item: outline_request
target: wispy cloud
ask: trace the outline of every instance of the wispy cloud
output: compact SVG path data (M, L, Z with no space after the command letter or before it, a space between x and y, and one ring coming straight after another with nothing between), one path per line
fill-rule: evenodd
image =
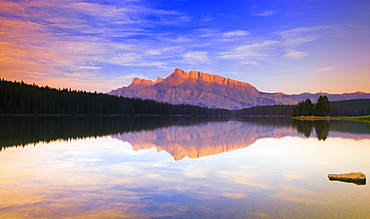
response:
M232 48L225 51L221 51L217 53L217 58L232 60L236 61L236 64L243 65L256 65L261 63L261 61L266 62L276 62L282 59L301 59L310 55L312 55L304 49L305 44L314 42L328 36L329 33L336 27L328 24L328 26L321 26L303 27L287 29L276 32L272 32L271 35L266 35L263 37L257 35L246 31L233 31L224 33L223 36L234 36L249 37L242 40L237 41L230 47ZM249 41L251 43L245 43Z
M299 51L297 48L307 43L313 42L322 38L326 36L329 29L333 29L333 26L315 26L311 27L302 27L289 29L281 31L276 34L280 36L281 46L285 52L284 57L297 59L298 58L302 58L309 55L309 53L304 51Z
M324 67L326 68L321 68L317 70L319 71L331 71L335 69L334 67Z
M170 22L175 23L187 22L190 20L175 11L158 10L149 8L135 2L126 2L113 5L105 5L71 0L61 1L54 1L36 0L31 2L17 2L1 1L1 6L0 27L0 45L2 53L0 58L3 76L10 75L12 79L23 78L23 71L33 75L37 81L43 81L46 76L59 75L58 79L72 77L72 72L81 72L90 71L94 74L100 74L104 63L125 66L154 66L161 67L167 63L152 58L164 49L151 45L149 40L138 42L133 36L150 34L145 29L153 25L153 19L147 19L148 16L155 16L165 25ZM185 42L186 38L176 38L175 42ZM92 77L83 77L87 80ZM152 51L147 53L144 51Z
M275 15L278 11L279 10L274 10L262 8L256 5L253 5L251 8L251 15L254 16L261 16L263 17Z
M102 69L102 67L92 66L81 66L79 67L78 68L78 69L82 69L93 70L98 70Z
M223 32L223 37L228 37L226 38L233 37L245 36L249 35L249 32L248 31L240 30L234 30L236 31L232 31L224 33Z
M301 58L309 55L309 53L300 51L291 51L287 52L284 56L290 58Z
M349 23L343 24L313 26L308 23L304 26L297 26L293 22L271 27L267 21L272 18L281 23L282 8L278 8L276 4L257 6L246 6L252 10L241 13L234 9L221 14L210 7L203 14L185 7L163 7L163 2L152 3L144 0L118 1L43 0L23 1L1 0L0 5L0 76L15 80L32 79L31 83L55 79L70 81L78 74L86 75L75 80L88 82L94 78L105 78L105 80L118 80L119 73L128 75L149 71L153 80L164 69L201 65L201 70L219 74L223 71L244 71L245 67L263 70L268 65L286 65L285 61L305 60L307 56L314 57L319 49L318 44L329 38L346 38L347 45L352 36L356 34L368 34L368 27ZM264 27L257 21L263 21ZM367 56L363 50L363 57Z
M276 45L277 41L272 41L268 40L258 43L256 43L244 45L239 46L229 51L219 53L219 57L221 58L228 59L233 59L260 58L269 56L269 53L273 50Z
M297 45L298 44L310 42L320 38L324 36L328 29L332 28L332 26L316 26L312 27L302 27L284 30L278 33L277 34L281 36L282 40L287 44Z
M69 9L74 9L80 13L83 13L88 15L100 17L98 18L103 19L109 18L109 20L114 20L122 22L125 21L130 21L130 19L127 15L129 14L131 10L127 8L113 7L115 6L108 5L104 5L92 3L84 2L77 2L75 3L71 3L61 7Z
M277 13L277 11L271 10L263 10L265 11L255 12L251 14L254 16L271 16Z
M184 58L185 62L186 62L193 65L198 65L200 64L209 62L210 59L207 52L203 51L194 51L192 52L188 52L184 54Z

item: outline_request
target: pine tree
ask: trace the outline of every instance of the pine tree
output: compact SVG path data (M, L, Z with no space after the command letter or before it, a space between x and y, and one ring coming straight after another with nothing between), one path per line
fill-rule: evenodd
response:
M320 96L315 107L315 115L320 116L324 116L330 113L330 103L327 96L326 95L324 96Z
M311 101L310 99L305 99L307 100L303 102L302 105L302 115L306 116L310 116L314 114L313 113L314 106Z

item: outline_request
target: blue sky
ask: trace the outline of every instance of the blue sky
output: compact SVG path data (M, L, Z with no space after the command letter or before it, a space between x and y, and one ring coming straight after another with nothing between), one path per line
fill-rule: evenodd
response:
M193 70L222 76L250 83L261 91L270 92L300 93L305 92L321 92L339 93L361 91L370 93L370 1L362 0L347 1L320 0L294 1L290 0L264 1L238 0L229 1L213 0L196 1L174 0L150 1L146 0L114 1L42 0L26 1L15 1L1 0L0 5L0 78L10 79L54 87L71 87L71 89L106 92L129 84L134 77L155 80L157 76L166 77L176 68L180 68L188 72Z

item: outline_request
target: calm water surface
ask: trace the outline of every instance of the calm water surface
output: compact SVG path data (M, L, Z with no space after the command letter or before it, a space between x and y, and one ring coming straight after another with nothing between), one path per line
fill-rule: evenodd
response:
M237 121L184 118L100 118L93 119L80 118L35 118L1 118L0 139L0 218L206 218L370 218L370 186L328 180L327 174L360 171L370 177L370 125L365 123L332 121L316 122L294 122L288 119L246 119Z

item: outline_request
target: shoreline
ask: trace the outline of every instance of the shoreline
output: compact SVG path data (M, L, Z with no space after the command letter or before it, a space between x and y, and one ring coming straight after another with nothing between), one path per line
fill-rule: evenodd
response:
M318 116L307 116L291 117L292 119L304 121L311 121L328 120L339 120L350 121L354 121L365 122L370 123L370 115L365 115L367 116L344 116L332 117L328 116L324 117Z
M143 114L126 115L124 114L0 114L0 117L193 117L197 116L206 117L229 117L229 115L184 115L180 114L170 115Z

